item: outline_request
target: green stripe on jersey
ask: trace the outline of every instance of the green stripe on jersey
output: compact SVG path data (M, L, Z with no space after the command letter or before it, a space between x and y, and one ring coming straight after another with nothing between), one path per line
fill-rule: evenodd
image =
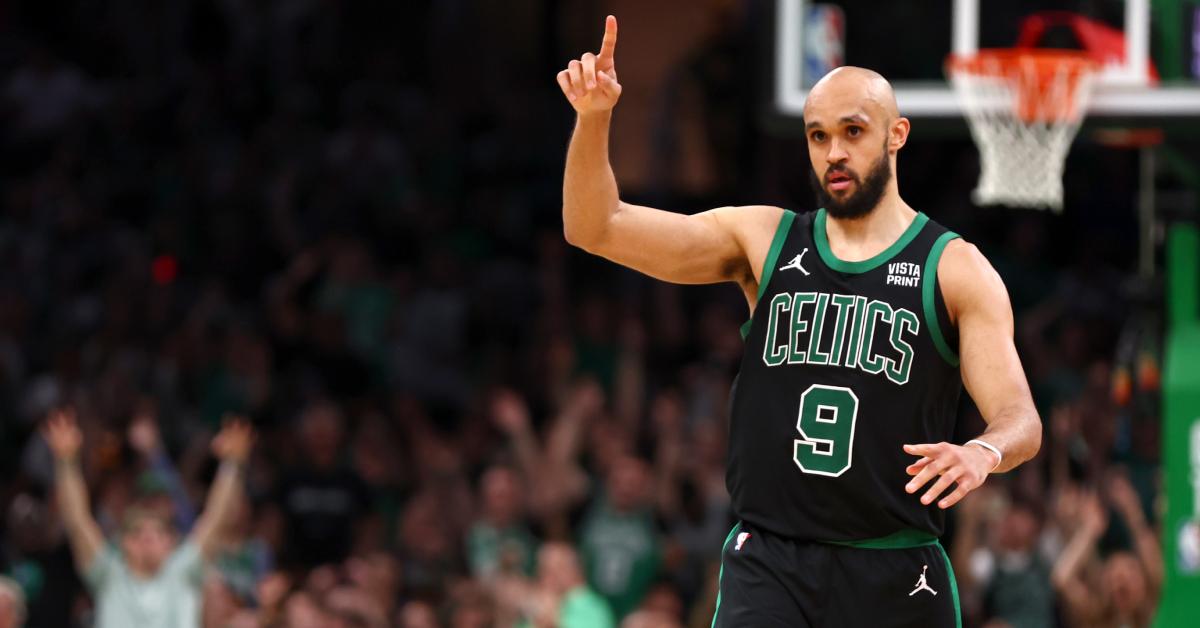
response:
M959 367L959 358L955 351L949 347L942 332L935 306L935 293L937 281L937 267L944 249L948 242L961 236L953 232L948 231L940 236L933 245L929 253L922 272L922 297L924 314L932 340L939 353L948 364L954 367Z
M754 307L758 307L774 270L779 255L796 214L790 210L784 209L763 265ZM740 329L743 340L749 335L753 319L752 317L742 325Z
M882 265L901 251L917 236L929 219L924 213L918 213L908 227L894 243L878 254L866 260L849 262L841 260L834 255L829 245L828 235L826 231L826 212L823 208L818 211L814 221L814 239L818 253L825 265L834 270L845 273L861 273L869 271Z

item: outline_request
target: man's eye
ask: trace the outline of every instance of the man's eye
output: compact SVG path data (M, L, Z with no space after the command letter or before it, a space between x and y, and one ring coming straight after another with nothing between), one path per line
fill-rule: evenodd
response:
M811 140L818 142L825 140L825 133L821 131L816 131L811 134Z
M861 127L852 126L847 129L847 132L851 137L855 137L861 134L862 130Z

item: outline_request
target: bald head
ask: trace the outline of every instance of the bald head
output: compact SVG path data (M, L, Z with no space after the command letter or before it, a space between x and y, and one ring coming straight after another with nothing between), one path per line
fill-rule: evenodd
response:
M843 66L833 70L820 79L812 88L805 105L805 114L807 118L810 104L815 100L819 101L831 98L843 99L851 98L875 105L890 119L900 117L892 86L883 76L872 70L854 66Z

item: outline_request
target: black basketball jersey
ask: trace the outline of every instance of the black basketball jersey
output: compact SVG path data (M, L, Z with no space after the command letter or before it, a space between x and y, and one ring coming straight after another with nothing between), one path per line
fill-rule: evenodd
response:
M903 489L910 478L904 468L917 459L903 451L902 445L951 440L961 387L954 333L936 282L938 261L947 242L958 236L919 213L896 243L868 261L848 262L835 258L828 244L824 210L800 215L785 210L765 261L754 314L743 328L746 349L732 391L727 485L737 517L781 536L838 543L914 533L941 536L944 514L935 505L925 506Z

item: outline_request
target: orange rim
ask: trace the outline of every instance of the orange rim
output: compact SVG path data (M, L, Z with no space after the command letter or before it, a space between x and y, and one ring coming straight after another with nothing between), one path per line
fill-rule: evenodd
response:
M1038 48L1011 48L1007 49L982 49L971 55L950 55L946 61L946 73L951 76L961 75L991 78L1009 82L1014 88L1016 100L1014 107L1017 116L1027 122L1051 122L1077 117L1077 91L1081 80L1099 70L1099 63L1082 51Z

